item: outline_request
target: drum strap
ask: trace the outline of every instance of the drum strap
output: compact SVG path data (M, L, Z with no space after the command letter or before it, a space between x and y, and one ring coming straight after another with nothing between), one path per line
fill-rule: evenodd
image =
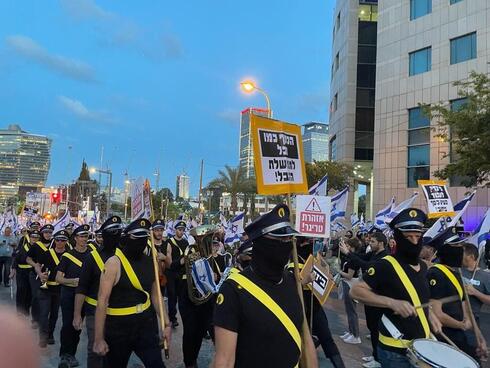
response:
M101 272L103 272L104 268L104 263L97 250L93 250L91 253L91 254L95 261Z
M463 301L463 291L461 286L459 282L452 272L444 265L440 264L436 264L432 266L443 272L448 279L449 279L456 289L459 295L461 301L462 299Z
M407 291L414 306L420 306L421 304L420 299L416 290L413 284L399 263L394 257L390 256L386 256L382 258L387 260L393 267L397 275ZM417 314L423 328L425 336L425 338L429 338L430 334L430 329L428 321L423 308L417 308ZM403 344L401 344L400 340L390 339L398 342L397 344L393 344L388 341L389 337L383 336L380 332L379 339L383 344L402 348L406 348L406 346L399 346Z
M60 261L57 255L56 254L55 250L52 248L50 249L49 250L49 251L56 266L60 263Z
M89 243L88 246L92 251L98 250L97 249L96 245L92 244L94 243Z
M274 314L275 317L280 321L291 336L296 345L301 353L301 337L299 331L289 317L279 305L261 288L249 279L237 272L231 272L228 278L236 282L240 286L247 291ZM298 365L294 366L298 368Z
M68 253L63 253L62 257L65 257L72 261L73 263L79 267L82 267L82 262L74 256L72 254Z
M36 242L36 243L43 251L47 251L49 249L40 241Z

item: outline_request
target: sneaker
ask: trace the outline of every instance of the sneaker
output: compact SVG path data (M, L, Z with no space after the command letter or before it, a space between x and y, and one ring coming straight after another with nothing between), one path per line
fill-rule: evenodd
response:
M371 339L371 334L367 334L366 337L367 339Z
M362 357L362 360L365 362L369 362L374 360L374 356L364 356L366 357Z
M350 336L351 335L350 332L344 332L344 333L343 335L339 335L340 338L343 339L344 339Z
M58 365L58 368L70 368L70 362L67 356L66 355L62 355L64 356L61 356L60 361Z
M361 365L365 368L380 368L382 367L381 364L373 359L372 361L364 363Z
M351 344L361 344L361 340L360 337L356 337L352 335L351 335L347 338L342 340L346 343Z
M73 356L69 355L68 358L70 364L70 368L74 367L78 367L80 365L77 359Z

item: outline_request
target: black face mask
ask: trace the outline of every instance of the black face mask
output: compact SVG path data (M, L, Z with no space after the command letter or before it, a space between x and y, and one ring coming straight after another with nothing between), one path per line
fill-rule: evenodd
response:
M103 231L102 235L103 239L102 248L105 252L110 253L114 253L116 248L120 241L120 235L121 231L114 232L104 231Z
M253 241L254 242L253 255L251 265L254 271L263 277L277 283L281 280L284 272L284 268L288 262L292 249L292 240L284 241L262 237L261 237Z
M462 246L452 246L446 244L441 247L438 251L438 256L440 260L440 263L446 265L450 267L461 267L462 265L464 250Z
M297 249L298 251L298 256L302 258L305 261L305 263L308 258L313 252L313 245L310 241L306 242L302 245L298 245ZM301 258L300 261L301 263Z
M402 261L412 265L418 265L419 261L419 256L422 249L422 238L421 236L417 244L413 243L404 236L403 232L395 228L393 236L396 243L396 256Z
M128 258L137 259L141 258L144 254L144 251L147 245L147 237L132 239L128 236L121 238L122 251Z

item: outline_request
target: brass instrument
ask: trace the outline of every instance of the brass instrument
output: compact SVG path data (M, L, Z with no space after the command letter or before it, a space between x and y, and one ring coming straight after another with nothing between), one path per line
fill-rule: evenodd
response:
M48 279L45 280L47 281L43 283L40 287L40 289L48 289L48 283L47 285ZM47 275L49 279L50 271L49 269L48 269L46 269Z
M196 228L191 229L190 234L196 239L196 244L190 245L186 252L187 254L184 255L185 263L184 262L185 269L188 292L189 299L196 305L202 304L210 300L214 293L209 292L203 296L200 294L194 284L192 276L192 267L193 263L202 258L206 258L211 254L212 244L212 238L217 226L212 225L203 225Z

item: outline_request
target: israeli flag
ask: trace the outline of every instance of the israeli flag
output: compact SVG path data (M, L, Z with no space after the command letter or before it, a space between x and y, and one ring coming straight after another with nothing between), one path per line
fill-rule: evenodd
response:
M385 217L385 222L388 223L397 215L404 210L411 207L413 203L418 196L419 194L418 192L414 192L412 196L399 204Z
M166 228L167 235L170 237L175 235L174 222L173 220L169 220L167 223Z
M54 232L56 232L65 228L65 226L69 224L71 221L70 217L69 212L70 211L66 210L62 217L53 225L54 227Z
M360 224L360 220L358 216L356 216L358 215L354 213L352 214L351 215L351 227L353 228L358 225Z
M327 187L328 177L326 174L325 176L321 178L318 182L309 189L309 195L326 196L327 194Z
M226 230L228 226L228 222L227 222L226 218L223 213L220 212L219 216L220 218L220 224L223 230Z
M477 246L479 249L485 246L486 241L490 239L490 209L488 209L485 215L482 220L478 226L475 230L474 235L467 239L467 242L471 243Z
M386 229L388 227L385 221L387 215L389 215L393 210L393 209L395 202L395 197L393 196L388 205L377 213L375 217L375 226L382 230Z
M453 217L450 216L446 217L441 217L424 233L423 238L424 243L428 243L436 236L445 229L450 226L455 226L464 213L474 197L476 191L473 192L455 205L454 208L456 215Z
M244 212L241 212L233 218L230 221L226 230L225 235L224 243L227 244L232 244L239 241L244 231L243 227L244 219Z
M210 292L215 293L216 291L216 285L214 279L214 274L210 265L207 258L201 258L193 263L191 272L194 283L199 293L204 296Z
M338 219L345 218L345 214L347 206L348 194L349 189L348 186L331 198L331 211L330 222L332 223Z

